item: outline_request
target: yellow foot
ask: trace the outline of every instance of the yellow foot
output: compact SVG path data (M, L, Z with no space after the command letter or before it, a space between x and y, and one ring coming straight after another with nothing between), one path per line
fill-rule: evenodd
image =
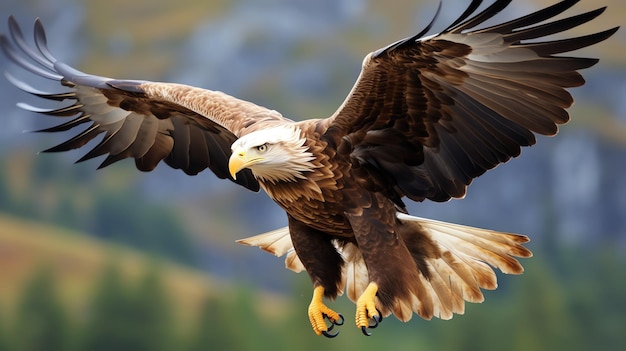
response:
M327 307L323 302L324 288L318 285L314 290L313 297L308 309L308 314L310 322L314 331L318 335L323 335L329 338L335 337L339 334L339 330L334 334L328 333L336 326L343 325L344 321L343 316ZM329 328L326 323L325 319L328 319L331 324Z
M356 324L362 331L364 335L368 336L372 335L367 330L368 328L375 329L382 320L382 315L375 305L375 298L378 290L378 286L375 282L370 282L366 289L356 302ZM374 320L374 324L369 324L370 319Z

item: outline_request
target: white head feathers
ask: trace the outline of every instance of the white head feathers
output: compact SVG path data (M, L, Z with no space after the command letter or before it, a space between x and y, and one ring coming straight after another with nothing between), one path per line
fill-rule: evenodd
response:
M233 155L243 154L247 158L254 161L247 168L251 169L254 175L261 180L276 183L280 181L294 182L298 179L306 179L304 172L310 172L316 167L310 163L315 158L306 145L306 139L302 135L300 129L293 125L282 125L261 130L255 131L241 137L232 144Z

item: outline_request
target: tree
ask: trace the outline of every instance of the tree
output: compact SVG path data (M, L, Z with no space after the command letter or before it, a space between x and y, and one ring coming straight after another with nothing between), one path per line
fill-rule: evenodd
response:
M127 322L127 316L129 304L129 294L124 284L120 269L117 265L111 264L103 270L103 272L91 304L87 325L84 334L83 349L95 351L116 350L133 350L134 345L133 334L133 326Z
M45 351L65 350L69 347L68 328L67 319L63 307L58 298L54 285L54 275L49 266L42 266L34 275L31 281L25 287L22 300L19 306L14 335L16 350L26 351L47 350Z
M151 265L139 282L137 286L132 293L131 300L129 318L135 327L138 348L135 350L157 351L161 350L166 351L176 349L172 311L171 307L172 303L165 291L158 266Z
M173 323L171 323L170 308L171 302L166 296L158 274L156 270L149 271L141 280L136 289L129 288L125 283L119 267L115 265L109 265L104 272L94 297L91 307L91 314L85 332L83 348L92 351L106 351L110 350L123 351L153 351L173 349Z
M258 310L259 301L254 296L249 287L243 286L231 287L227 292L223 291L218 295L207 298L200 312L197 327L191 339L190 351L199 351L212 349L219 350L262 350L266 349L277 350L283 349L281 343L285 335L278 335L271 326L275 321L264 321ZM303 349L301 343L296 349Z
M238 350L242 349L242 336L237 334L237 329L233 328L233 317L229 310L230 308L228 301L223 297L209 297L206 300L199 314L198 322L196 324L196 329L191 338L190 351L219 350Z
M8 339L8 333L5 332L5 326L3 318L2 310L0 308L0 350L9 350L9 346L10 342Z

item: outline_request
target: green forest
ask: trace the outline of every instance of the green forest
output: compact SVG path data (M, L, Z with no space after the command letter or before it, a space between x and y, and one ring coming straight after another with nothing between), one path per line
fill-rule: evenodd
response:
M87 220L97 223L101 231L91 233L108 242L116 242L151 254L141 261L141 273L130 279L122 274L124 270L112 255L93 278L89 292L78 298L86 302L78 309L59 293L58 272L43 261L24 278L15 306L0 305L0 350L202 350L213 349L236 350L340 350L350 349L373 350L393 344L396 350L556 350L614 349L615 345L626 345L626 299L626 281L622 278L626 260L617 247L566 247L543 239L540 247L530 246L536 256L522 262L527 270L520 276L500 276L499 289L486 293L486 302L476 305L470 303L464 316L456 316L450 321L413 319L406 324L387 317L371 337L362 336L359 330L348 323L342 327L339 337L331 340L315 336L308 323L305 310L310 300L311 286L305 274L293 275L287 290L278 293L278 307L264 306L262 288L236 279L226 287L208 285L200 308L185 317L179 312L185 299L163 286L163 268L175 262L191 268L197 265L198 253L194 251L194 239L183 226L175 208L146 202L133 196L132 182L117 183L113 192L106 184L94 185L81 180L82 167L67 167L59 177L64 182L51 184L44 164L50 159L43 157L34 163L21 155L22 166L31 179L13 178L11 172L0 173L0 189L5 195L0 203L2 212L33 220L43 220L67 230L81 230L92 227ZM343 296L331 304L349 320L355 306ZM91 189L88 203L78 197L66 197L63 189L71 183L73 195ZM268 255L269 269L283 270L281 263ZM54 187L58 196L46 195L48 205L42 205L41 197ZM119 166L110 172L124 174L128 169ZM6 170L11 159L2 159L0 165ZM51 214L45 209L49 207L64 210ZM15 179L25 181L29 186L21 188Z
M43 265L32 274L21 289L21 297L13 315L8 315L6 306L1 306L0 350L60 350L151 350L307 350L343 350L347 349L372 350L393 346L394 350L583 350L598 349L609 350L626 343L624 319L626 288L622 269L625 261L610 254L597 255L581 252L550 254L556 265L538 257L527 263L527 273L515 279L504 279L497 293L488 293L486 302L480 305L470 305L464 316L457 316L451 321L423 321L416 318L406 324L387 318L370 338L363 336L346 322L337 338L331 340L315 336L309 327L305 312L310 288L306 279L294 279L293 294L284 297L282 312L268 313L259 309L256 290L242 284L206 298L198 312L185 322L176 314L179 297L169 295L163 286L159 263L146 263L137 279L130 281L124 278L120 268L113 262L103 267L87 300L87 307L78 315L64 305L58 293L55 273ZM346 316L353 312L354 306L342 298L336 305ZM559 265L568 266L565 271Z

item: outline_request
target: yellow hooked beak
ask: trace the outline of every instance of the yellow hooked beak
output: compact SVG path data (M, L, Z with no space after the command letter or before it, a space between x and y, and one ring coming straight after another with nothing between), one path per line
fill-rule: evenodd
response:
M242 169L247 168L252 165L262 160L262 157L257 157L249 158L245 151L237 150L232 152L232 154L229 160L229 171L232 177L232 178L236 180L236 174L242 170Z

